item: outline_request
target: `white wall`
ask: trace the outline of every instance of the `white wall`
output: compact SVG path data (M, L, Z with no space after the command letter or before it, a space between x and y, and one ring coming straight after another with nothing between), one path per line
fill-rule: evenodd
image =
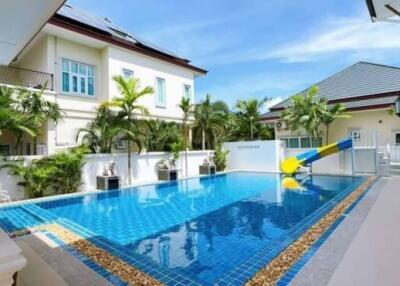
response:
M133 71L135 77L140 79L142 87L149 86L155 88L157 77L165 79L166 97L166 107L156 107L155 94L146 96L142 98L140 103L148 108L151 115L161 118L174 119L181 120L183 115L178 105L183 95L183 90L184 84L192 86L192 94L194 94L194 72L187 69L152 58L130 51L115 47L108 47L108 69L110 85L108 91L110 98L120 95L111 77L115 75L122 75L122 69L128 69Z
M269 141L254 141L232 142L227 142L223 144L223 148L229 151L227 159L227 168L233 170L235 169L240 170L253 170L258 171L279 172L279 166L281 158L283 158L283 143L278 140L273 140Z
M96 190L96 176L102 174L104 167L108 167L110 162L115 160L117 173L122 178L121 185L127 185L127 154L123 154L119 153L114 155L108 154L95 154L87 155L87 161L82 171L82 179L83 183L81 187L81 191L88 192ZM153 181L157 181L156 164L162 159L168 159L170 154L163 152L150 152L143 154L132 154L132 160L131 158L133 179L132 183L137 183ZM13 200L23 199L23 191L17 186L18 178L9 175L7 168L0 171L0 199L3 197L8 197ZM199 167L203 162L203 160L209 157L214 151L188 151L188 176L199 175ZM185 176L185 167L184 152L182 152L181 157L177 162L178 175L181 177ZM27 156L18 158L24 158L27 162L33 158L41 158L38 156ZM10 159L18 159L16 157Z

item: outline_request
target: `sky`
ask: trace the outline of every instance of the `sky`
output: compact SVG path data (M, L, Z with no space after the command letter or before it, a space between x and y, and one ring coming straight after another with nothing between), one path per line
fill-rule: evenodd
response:
M207 75L196 78L195 85L196 102L201 100L209 93L213 100L225 100L231 107L240 99L260 98L271 98L270 106L359 61L363 61L400 66L400 24L388 23L372 23L364 0L234 0L162 0L148 0L144 1L130 0L68 0L69 4L85 9L97 15L111 19L115 23L141 38L148 40L190 60L193 64L209 71Z

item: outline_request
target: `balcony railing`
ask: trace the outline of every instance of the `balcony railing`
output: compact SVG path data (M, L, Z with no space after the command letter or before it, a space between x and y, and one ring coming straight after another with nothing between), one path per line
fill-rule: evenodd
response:
M0 66L0 84L6 84L34 88L40 89L46 86L46 89L50 90L54 90L53 76L52 74L26 69L14 67L6 66Z

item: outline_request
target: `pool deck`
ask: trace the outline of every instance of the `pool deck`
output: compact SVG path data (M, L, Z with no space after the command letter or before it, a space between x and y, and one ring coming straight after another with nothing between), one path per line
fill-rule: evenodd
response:
M371 189L349 214L304 267L289 284L298 286L335 285L347 286L354 285L400 285L400 278L398 269L400 264L400 227L399 223L400 213L400 177L381 177Z

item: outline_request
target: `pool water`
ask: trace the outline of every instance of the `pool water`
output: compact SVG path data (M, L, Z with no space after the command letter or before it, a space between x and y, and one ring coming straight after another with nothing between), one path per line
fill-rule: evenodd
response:
M342 176L298 176L297 179L302 183L304 190L286 190L281 187L282 176L278 174L247 172L234 172L221 175L183 180L173 183L150 185L109 192L35 203L35 208L28 208L24 205L0 209L0 226L9 232L45 223L43 216L34 216L35 210L41 209L50 215L44 217L60 218L72 222L89 231L108 244L121 251L126 256L138 257L151 264L161 271L173 271L202 285L210 285L223 280L227 273L232 273L242 265L267 248L280 242L330 203L342 193L351 191L362 183L363 178ZM174 286L177 282L169 279L161 282Z

